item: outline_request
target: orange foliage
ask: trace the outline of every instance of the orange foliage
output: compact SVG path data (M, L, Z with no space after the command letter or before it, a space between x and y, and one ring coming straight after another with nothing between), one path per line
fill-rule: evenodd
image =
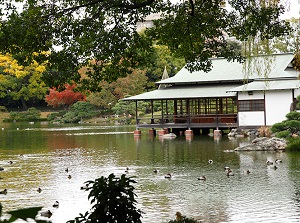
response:
M67 84L66 83L65 88L63 91L57 91L57 89L55 88L50 89L50 91L48 95L46 95L46 99L45 100L49 106L56 107L64 106L66 109L70 107L73 104L78 101L85 101L86 99L85 95L84 95L80 92L76 92L73 90L77 87L76 86L75 84L71 85Z

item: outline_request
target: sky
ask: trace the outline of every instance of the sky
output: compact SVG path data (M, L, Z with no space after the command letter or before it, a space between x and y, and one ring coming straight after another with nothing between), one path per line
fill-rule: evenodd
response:
M281 2L286 8L286 12L280 17L283 19L288 19L293 17L295 18L299 18L300 16L300 0L281 0Z

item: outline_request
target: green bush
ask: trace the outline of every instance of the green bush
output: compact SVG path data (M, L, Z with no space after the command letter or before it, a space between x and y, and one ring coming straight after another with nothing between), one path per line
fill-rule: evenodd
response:
M107 178L102 176L94 181L88 181L85 183L87 186L86 190L89 191L90 190L88 197L91 201L92 207L91 211L84 214L80 214L80 217L76 217L75 220L71 220L66 223L82 223L92 222L107 223L111 222L134 223L141 223L141 217L142 212L134 206L137 201L135 200L136 194L133 192L134 188L131 184L136 182L130 177L126 177L125 173L119 178L114 176L114 174L110 174Z
M285 130L283 131L278 132L274 135L277 137L280 138L287 138L291 136L291 132L287 130Z
M82 120L83 119L90 118L96 115L95 106L88 102L80 101L78 101L71 106L69 111L64 115L62 120L66 123L76 123Z
M10 112L10 120L21 122L24 121L38 121L40 120L41 112L35 108L33 106L31 109L30 107L27 111L19 112Z
M295 152L296 151L300 151L300 138L298 137L294 137L296 138L289 138L288 143L286 149L286 151L291 151Z
M8 112L7 108L4 106L0 106L0 112Z

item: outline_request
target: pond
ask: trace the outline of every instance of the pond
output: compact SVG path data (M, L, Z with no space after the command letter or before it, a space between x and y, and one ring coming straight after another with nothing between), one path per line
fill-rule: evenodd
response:
M117 177L123 175L128 166L128 176L134 176L137 182L134 186L139 208L144 212L142 221L146 223L163 223L175 219L175 214L178 210L184 215L206 222L266 222L270 223L279 222L300 222L300 153L276 152L233 152L232 150L242 143L246 143L251 139L229 139L225 136L218 139L207 136L196 136L191 140L187 140L183 135L173 139L162 139L150 137L146 131L142 132L141 138L135 138L133 134L134 126L67 125L59 125L25 124L15 123L7 124L1 123L0 128L0 166L4 167L4 171L0 171L0 190L7 188L7 195L0 194L0 201L3 206L4 212L20 208L42 206L42 211L51 210L53 214L50 219L54 223L63 223L89 210L88 192L80 190L86 180L91 180L114 173ZM266 160L282 159L282 163L276 164L277 169L272 165L266 165ZM224 166L228 166L233 170L234 176L227 177L224 170ZM172 173L172 179L164 179L167 173ZM56 208L52 207L55 201L59 201L60 205ZM197 180L202 175L206 176L206 181ZM40 193L36 190L40 187L42 189ZM158 173L154 173L154 169L158 169ZM214 163L209 163L210 158Z

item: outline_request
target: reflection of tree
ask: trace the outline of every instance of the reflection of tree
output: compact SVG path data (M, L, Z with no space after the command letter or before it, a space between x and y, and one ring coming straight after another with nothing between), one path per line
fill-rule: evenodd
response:
M76 142L76 137L68 136L66 131L66 133L50 134L49 133L47 142L49 150L50 149L67 149L78 148L79 146Z

